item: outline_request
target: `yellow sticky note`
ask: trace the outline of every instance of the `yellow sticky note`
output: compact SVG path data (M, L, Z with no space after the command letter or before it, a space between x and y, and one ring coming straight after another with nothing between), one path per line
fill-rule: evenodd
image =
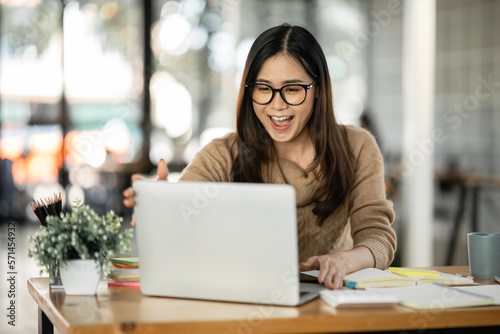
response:
M407 276L412 276L431 277L440 277L439 273L418 269L407 268L389 267L389 271L400 275Z

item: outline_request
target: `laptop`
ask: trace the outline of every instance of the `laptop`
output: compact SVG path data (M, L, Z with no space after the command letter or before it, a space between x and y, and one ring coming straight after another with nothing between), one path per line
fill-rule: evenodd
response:
M324 287L319 284L299 283L295 190L289 185L242 183L183 182L150 181L142 180L133 182L136 203L135 210L137 225L136 230L141 273L141 290L144 295L250 303L295 306L316 298Z

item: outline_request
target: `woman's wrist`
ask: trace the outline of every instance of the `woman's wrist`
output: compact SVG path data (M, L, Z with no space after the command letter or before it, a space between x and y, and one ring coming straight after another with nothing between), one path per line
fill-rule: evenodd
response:
M353 249L340 252L342 254L342 258L345 264L347 270L347 274L367 268L373 268L375 265L375 259L372 253L366 246L360 246Z

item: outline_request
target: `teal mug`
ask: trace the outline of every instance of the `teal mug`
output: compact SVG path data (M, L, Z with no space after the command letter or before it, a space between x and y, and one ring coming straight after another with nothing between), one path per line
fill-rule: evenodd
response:
M488 233L474 232L474 233L467 233L468 255L470 275L476 278L482 278L493 279L495 275L500 275L500 233Z

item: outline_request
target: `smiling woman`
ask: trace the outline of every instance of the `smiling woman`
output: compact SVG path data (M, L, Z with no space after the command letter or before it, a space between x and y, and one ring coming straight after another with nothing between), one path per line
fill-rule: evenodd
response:
M392 203L386 200L383 173L383 159L373 136L361 128L338 125L334 115L331 81L326 60L321 47L312 34L303 27L284 24L268 29L255 40L249 52L241 82L236 113L236 132L211 141L198 152L181 174L180 181L229 182L243 182L289 184L294 186L296 195L300 270L319 269L318 281L333 289L339 289L346 274L368 267L386 268L392 261L396 246L396 235L391 226L394 219ZM134 191L130 188L124 191L124 204L130 207L134 206ZM158 180L166 179L168 172L165 162L161 160L158 169Z
M311 117L315 100L315 88L313 84L316 80L310 76L296 60L284 54L279 54L265 61L256 79L256 84L246 85L254 88L250 91L255 113L260 121L277 146L280 146L279 155L307 168L314 158L314 149L310 143L309 129L306 125ZM302 162L301 157L309 156L309 161ZM271 86L277 87L284 85L279 89L275 89ZM308 95L308 90L313 91Z

